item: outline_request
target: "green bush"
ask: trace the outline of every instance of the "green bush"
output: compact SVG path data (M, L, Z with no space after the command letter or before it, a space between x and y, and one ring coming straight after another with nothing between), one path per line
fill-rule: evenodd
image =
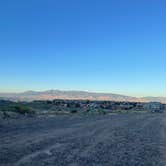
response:
M26 114L31 114L29 115L35 114L35 111L33 110L29 107L22 105L18 105L14 106L15 112L17 112L17 113L25 115Z

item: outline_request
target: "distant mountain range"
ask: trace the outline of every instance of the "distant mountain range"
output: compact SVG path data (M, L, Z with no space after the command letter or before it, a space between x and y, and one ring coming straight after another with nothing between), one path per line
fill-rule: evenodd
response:
M49 90L47 91L28 91L20 93L0 93L0 99L5 99L15 101L27 101L40 100L44 100L63 99L67 99L80 100L78 99L85 100L103 100L116 101L120 101L139 102L159 102L166 103L166 97L149 97L139 98L128 96L116 94L108 93L99 93L83 91L69 91L53 90Z

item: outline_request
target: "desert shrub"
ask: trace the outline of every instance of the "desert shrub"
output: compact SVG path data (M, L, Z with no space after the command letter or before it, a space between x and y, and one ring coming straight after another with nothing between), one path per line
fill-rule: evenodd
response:
M92 110L88 109L87 108L86 112L90 112Z
M10 117L9 113L4 110L3 112L2 110L3 115L2 116L3 119L10 118Z
M80 103L76 103L75 106L76 108L80 108L81 106L81 104Z
M72 110L69 112L73 113L77 113L79 111L75 110Z
M35 114L35 111L33 110L29 107L22 105L16 105L14 106L15 112L16 112L20 114L26 115L24 114L31 114L29 115Z
M98 110L98 113L104 115L106 114L106 111L101 109L102 110Z

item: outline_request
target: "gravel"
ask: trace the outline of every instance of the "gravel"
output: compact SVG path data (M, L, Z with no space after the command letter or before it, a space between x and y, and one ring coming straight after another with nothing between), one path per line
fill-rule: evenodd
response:
M105 115L83 116L71 115L50 117L26 118L2 120L0 122L0 166L166 166L166 114L125 114L123 115Z

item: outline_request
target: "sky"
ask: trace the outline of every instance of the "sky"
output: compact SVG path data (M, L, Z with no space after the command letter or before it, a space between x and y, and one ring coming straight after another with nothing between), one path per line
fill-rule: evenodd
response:
M27 90L46 90L50 89L73 90L82 90L100 92L114 93L135 96L166 96L166 76L165 78L166 69L166 9L165 11L166 1L162 0L80 0L30 0L26 1L20 0L6 0L0 2L0 92L19 92Z

